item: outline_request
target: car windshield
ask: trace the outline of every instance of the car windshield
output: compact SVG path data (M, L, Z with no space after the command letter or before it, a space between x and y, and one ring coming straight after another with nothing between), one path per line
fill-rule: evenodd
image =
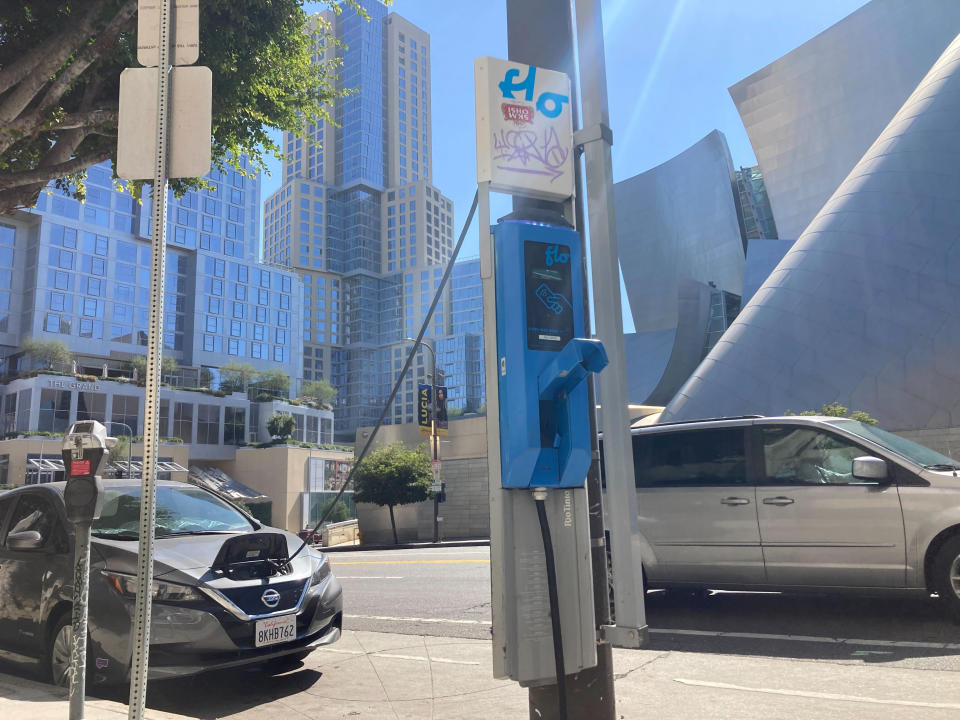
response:
M909 460L921 466L938 469L960 469L960 463L927 447L877 427L853 420L845 419L828 421L837 427L879 444Z
M241 512L214 495L202 489L187 485L179 486L161 485L156 488L156 514L155 537L166 537L178 535L250 531L254 526ZM139 485L106 488L101 517L93 523L92 533L99 537L111 537L117 539L138 539L141 489Z

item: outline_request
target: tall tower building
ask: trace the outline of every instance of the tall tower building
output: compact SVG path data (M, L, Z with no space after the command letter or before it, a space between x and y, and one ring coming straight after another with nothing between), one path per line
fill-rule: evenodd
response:
M453 247L453 204L432 185L430 65L430 35L373 0L361 0L369 21L348 10L323 15L340 44L323 44L321 35L316 38L316 59L339 53L343 69L337 87L353 91L333 105L334 122L305 126L303 138L284 134L283 186L266 200L264 211L264 261L294 267L304 284L302 381L325 379L338 389L337 431L348 438L358 426L374 424L390 391L408 343L403 340L418 331ZM414 377L405 382L388 422L409 422L414 419L415 379L425 378L431 362L419 353ZM449 330L448 301L438 307L427 336L431 343Z

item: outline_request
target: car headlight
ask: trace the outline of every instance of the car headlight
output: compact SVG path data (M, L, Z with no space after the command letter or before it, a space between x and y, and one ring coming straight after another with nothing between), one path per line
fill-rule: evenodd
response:
M313 562L313 573L311 579L311 585L317 585L326 577L330 574L330 566L326 555L311 553L311 558Z
M189 603L202 601L206 598L194 587L177 583L154 580L153 585L153 600L157 602L178 603ZM138 582L136 576L102 571L110 586L119 594L126 597L136 597Z

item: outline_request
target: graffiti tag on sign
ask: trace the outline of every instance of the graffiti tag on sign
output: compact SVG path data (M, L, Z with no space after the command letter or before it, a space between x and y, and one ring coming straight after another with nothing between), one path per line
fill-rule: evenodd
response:
M491 189L553 199L564 199L573 194L573 138L569 79L565 74L524 64L490 58L476 60L477 100L478 182L491 182Z

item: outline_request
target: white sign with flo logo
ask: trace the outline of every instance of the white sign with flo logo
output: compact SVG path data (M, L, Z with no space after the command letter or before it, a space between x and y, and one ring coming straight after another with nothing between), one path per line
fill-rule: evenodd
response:
M552 200L565 200L574 194L573 131L569 77L563 73L484 56L475 60L476 128L477 138L477 178L479 183L489 182L492 190Z

